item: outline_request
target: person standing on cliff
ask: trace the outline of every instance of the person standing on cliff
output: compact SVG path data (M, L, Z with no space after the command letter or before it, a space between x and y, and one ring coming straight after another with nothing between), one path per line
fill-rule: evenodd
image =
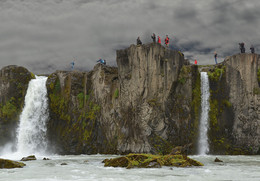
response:
M166 35L165 42L166 47L169 47L169 39L168 35Z
M75 63L74 60L71 62L71 70L73 71Z
M156 43L156 36L154 32L153 35L151 37L153 41L153 43Z
M255 52L255 50L252 44L250 48L252 54L256 53Z
M137 40L137 45L142 45L142 43L140 39L140 37L138 37Z
M158 38L158 43L161 44L161 39L159 35Z
M197 60L195 58L194 64L197 65Z
M106 61L100 58L97 62L102 63L100 64L106 65Z
M215 50L214 55L216 65L217 63L217 54Z
M242 42L243 43L239 43L241 53L245 53L245 49L244 45L246 45Z

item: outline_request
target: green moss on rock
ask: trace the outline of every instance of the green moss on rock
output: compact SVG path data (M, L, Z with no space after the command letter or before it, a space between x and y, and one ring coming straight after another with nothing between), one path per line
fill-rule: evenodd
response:
M220 81L220 80L222 76L225 72L226 67L225 66L221 66L221 65L219 66L214 68L213 70L209 71L208 72L209 79L212 81L216 81L214 82Z
M14 97L11 97L11 99L7 101L5 105L0 105L0 115L3 119L4 118L5 121L10 120L13 116L14 115L18 112L19 108L17 108L16 102Z
M180 167L199 166L203 166L203 164L186 156L180 155L166 155L162 156L162 155L141 154L130 154L125 156L111 159L106 159L103 161L105 167L115 167L134 168L159 168L163 166Z
M189 77L191 71L191 67L189 66L184 66L186 65L182 66L181 70L180 71L179 77L178 78L178 82L181 84L185 84L187 80Z
M5 159L1 159L0 157L0 168L4 169L2 168L9 168L7 169L14 168L21 168L27 165L21 162L14 161Z
M113 96L114 99L117 99L119 96L119 92L118 88L117 88L114 93Z
M259 85L260 83L260 67L257 72L257 78Z

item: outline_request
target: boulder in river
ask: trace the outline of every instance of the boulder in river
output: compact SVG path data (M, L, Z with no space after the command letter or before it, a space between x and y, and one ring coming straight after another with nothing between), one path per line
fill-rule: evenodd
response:
M29 161L36 160L36 159L35 155L31 155L27 157L24 157L20 160L23 161Z
M0 169L3 168L21 168L25 166L27 165L21 162L14 161L6 159L1 159L0 157Z
M216 162L224 162L216 157L217 158L213 161Z
M203 166L203 164L186 156L180 155L161 155L141 154L128 154L128 155L116 158L108 159L103 160L105 168L106 167L115 167L136 168L159 168L163 166L183 167L194 166Z

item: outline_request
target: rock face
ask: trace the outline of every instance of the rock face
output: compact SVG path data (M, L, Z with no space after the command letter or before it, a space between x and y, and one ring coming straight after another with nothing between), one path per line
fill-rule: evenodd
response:
M19 120L19 116L21 112L24 103L24 99L27 89L29 81L35 76L25 68L13 65L5 67L0 70L0 145L4 145L8 141L15 139L15 128Z
M60 153L69 154L75 154L86 153L90 154L99 153L115 153L115 143L113 143L113 139L108 139L106 133L108 134L113 131L106 124L102 124L104 119L109 115L113 105L112 104L116 104L117 96L112 94L116 91L117 85L117 68L109 67L98 64L93 71L86 73L74 71L70 72L58 71L50 75L47 81L47 87L49 99L50 115L50 120L48 124L48 133L51 144L56 146L56 150Z
M114 154L141 153L169 154L174 146L195 145L187 148L186 153L196 153L197 136L201 108L200 75L197 65L189 65L180 52L169 50L156 43L138 46L132 45L126 49L117 51L117 60L118 68L97 64L91 72L67 71L58 71L50 75L46 83L49 97L50 119L47 124L50 143L59 154L86 154L107 153ZM227 58L223 63L211 67L208 71L210 82L210 109L209 116L210 122L209 137L211 154L260 154L260 68L260 57L255 54L239 54ZM3 68L0 73L0 145L4 145L7 141L15 138L15 128L20 115L29 81L35 76L24 68L16 66L9 66Z
M0 157L0 169L7 168L21 168L27 165L23 164L25 163L9 160L5 159L1 159Z
M178 141L180 137L184 139L184 130L182 127L187 127L191 108L190 104L192 99L192 80L188 83L187 102L181 103L176 110L174 106L178 102L177 99L185 101L185 96L180 95L181 91L185 90L185 86L186 80L192 72L192 67L185 67L186 71L183 77L181 73L183 71L182 66L186 63L183 56L176 51L169 51L159 44L151 44L138 47L133 45L127 49L117 51L117 60L119 80L119 97L120 115L121 119L119 123L121 128L120 132L122 136L119 142L118 150L123 153L128 152L154 153L159 152L169 152L169 146L175 144L183 144L185 140ZM182 121L178 114L180 110L189 112ZM180 136L177 139L176 135Z
M216 154L253 154L260 153L260 83L260 57L256 54L238 54L227 58L226 58L224 62L209 73L210 75L211 100L210 121L210 127L211 153Z
M97 64L91 72L70 71L57 71L49 76L46 84L48 92L50 118L47 124L50 148L61 154L94 154L98 153L111 154L143 153L164 154L169 154L173 148L177 146L194 145L191 147L185 147L185 153L196 153L198 129L201 108L200 73L197 65L190 65L180 52L167 49L156 43L138 46L132 45L128 48L117 51L117 68ZM227 58L223 63L208 68L202 67L203 71L208 70L211 96L209 117L210 121L209 137L211 154L260 154L260 56L255 54L239 54ZM0 145L4 145L7 141L15 138L15 128L20 115L29 81L35 76L24 68L16 66L7 66L0 71ZM181 150L173 150L176 153Z
M131 152L150 153L169 153L174 146L195 142L197 132L195 132L198 120L200 92L199 88L200 82L197 66L183 65L188 63L179 52L166 49L159 44L150 44L139 46L133 45L126 49L117 51L117 60L118 68L104 66L100 64L96 65L93 71L87 73L58 71L50 75L47 81L47 86L50 104L50 120L48 124L49 137L53 145L58 145L58 152L67 154L94 153L127 153Z

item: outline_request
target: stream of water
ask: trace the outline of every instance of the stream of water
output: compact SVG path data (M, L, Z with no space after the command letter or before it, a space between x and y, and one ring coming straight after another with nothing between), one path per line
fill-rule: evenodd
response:
M207 132L208 134L208 118L209 120L208 113L210 108L209 99L210 95L209 88L209 82L207 72L201 72L201 112L200 122L199 129L199 136L198 147L198 151L199 155L205 155L207 154L209 150L208 137Z
M190 157L202 162L205 166L199 167L178 168L172 167L168 167L145 169L128 169L122 168L104 167L102 160L106 158L113 158L117 156L113 155L86 155L70 156L72 155L62 156L52 155L46 156L52 160L42 160L43 156L36 156L38 160L26 162L25 168L9 169L0 169L0 181L59 181L63 180L70 181L128 181L164 181L169 180L184 181L221 181L219 180L228 181L259 181L260 175L260 156L216 156L224 162L218 163L214 162L215 156L210 155L202 156L192 156ZM15 159L11 154L9 158ZM67 165L60 165L63 163L67 163Z
M16 143L17 153L26 155L35 154L39 152L45 153L47 147L46 134L46 122L48 118L48 106L47 91L45 83L46 83L47 77L42 77L36 76L36 79L32 79L29 84L25 98L25 105L21 114L19 124L17 131L17 141Z

